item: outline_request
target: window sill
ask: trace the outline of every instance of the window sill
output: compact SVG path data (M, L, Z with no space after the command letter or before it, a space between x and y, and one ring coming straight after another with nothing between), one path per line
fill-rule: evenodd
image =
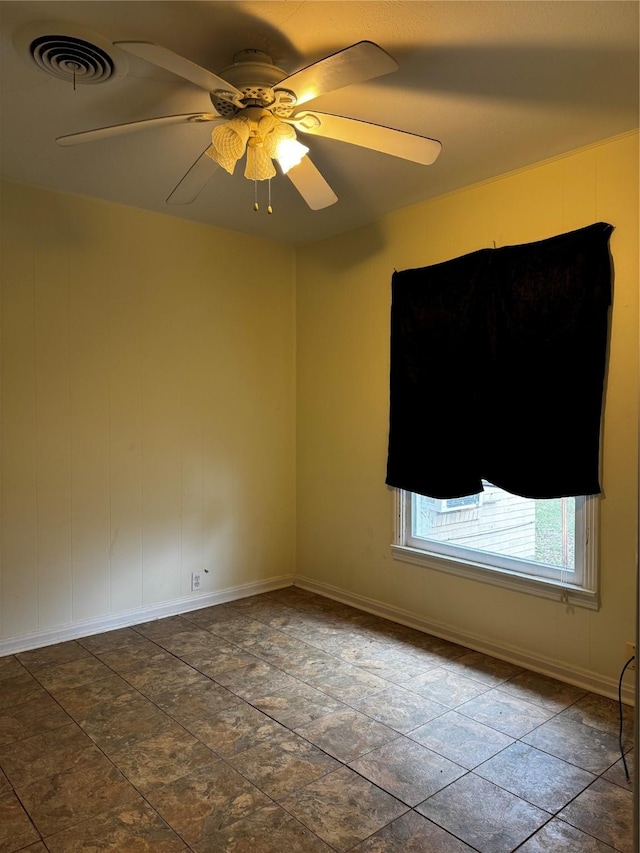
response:
M474 580L517 591L593 610L599 610L599 599L597 591L574 586L570 584L561 584L557 581L519 574L502 569L492 569L477 563L448 558L417 549L393 544L391 548L393 558L400 561L422 566L456 576Z

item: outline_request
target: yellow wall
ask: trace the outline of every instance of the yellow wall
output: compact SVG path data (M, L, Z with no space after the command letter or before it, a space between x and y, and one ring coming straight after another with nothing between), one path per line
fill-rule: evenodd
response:
M638 389L638 135L630 135L392 214L373 225L299 250L297 271L298 573L301 578L410 613L455 635L474 639L478 644L504 648L581 674L593 673L612 686L625 659L625 641L634 639ZM425 266L486 247L529 242L580 227L602 219L616 226L610 244L615 265L615 291L604 428L604 498L601 502L601 609L597 613L392 560L389 549L393 534L393 492L384 485L387 442L390 281L393 270ZM578 353L569 370L581 367Z
M4 183L2 197L2 564L0 572L0 641L190 597L190 572L205 569L203 592L213 592L289 575L294 571L295 464L294 363L295 259L293 249L205 226L102 202ZM256 266L259 255L269 255L269 264Z
M634 629L637 452L638 136L630 135L393 214L368 227L298 250L189 222L111 204L4 183L2 195L2 561L0 571L0 649L5 641L176 602L198 603L189 586L190 572L207 568L205 594L289 576L388 607L488 648L506 649L614 684ZM600 219L616 226L611 242L616 274L610 362L604 423L604 495L601 511L602 608L596 613L392 560L393 492L384 485L387 437L390 282L392 270L431 264L487 246L527 242L580 227ZM258 255L269 255L269 264L255 266Z

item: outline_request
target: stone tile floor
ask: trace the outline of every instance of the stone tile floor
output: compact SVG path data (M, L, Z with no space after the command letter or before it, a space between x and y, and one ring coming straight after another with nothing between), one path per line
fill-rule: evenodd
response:
M0 659L0 853L75 853L79 851L234 853L512 853L613 853L632 853L632 794L624 774L618 746L618 706L613 701L292 587L282 590ZM632 710L626 706L624 742L628 763L632 765Z

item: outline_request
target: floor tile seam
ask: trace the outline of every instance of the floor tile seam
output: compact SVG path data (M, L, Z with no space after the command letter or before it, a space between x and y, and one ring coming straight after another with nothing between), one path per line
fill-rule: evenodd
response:
M591 786L599 777L592 778L588 784L555 811L551 810L545 806L542 806L528 799L523 795L515 793L504 785L494 779L488 779L477 772L480 767L492 759L488 759L475 767L471 772L479 778L494 785L522 801L540 810L548 813L551 818L557 817L559 813Z
M46 845L46 840L60 833L65 832L91 820L96 819L108 814L123 806L117 806L95 815L85 817L57 832L46 834L39 830L27 808L19 797L18 793L14 788L14 792L20 801L29 818L34 825L39 835L41 841ZM129 784L138 795L142 796L141 792L119 771L117 767L115 769L119 772L125 782ZM57 773L52 775L58 775Z
M263 696L255 697L251 699L243 699L242 701L249 705L259 712L283 727L295 733L295 728L287 724L282 722L267 711L255 704L255 703L267 698L267 693ZM329 711L320 715L307 722L314 722L336 712L337 711ZM317 688L312 688L315 689L324 696L336 702L341 701L335 699ZM312 686L301 682L305 686L310 687ZM346 707L350 707L346 703L342 703Z
M195 623L192 623L195 628L206 633L211 635L213 638L223 640L226 645L232 646L246 652L246 650L236 642L230 639L223 634L219 634L209 628L206 628ZM164 639L168 640L175 634L185 632L175 632L164 637L158 637L154 639L150 638L145 635L138 632L141 637L157 646L162 651L172 655L181 659L179 655L163 646L157 641ZM132 626L134 630L136 630L135 626Z
M54 696L47 686L43 683L37 675L48 672L53 669L56 669L60 666L64 666L69 663L76 663L75 659L62 663L47 663L37 667L34 671L25 664L23 665L31 677L35 679L43 690L46 690L49 695ZM96 661L106 667L106 664L98 656L81 646L87 654ZM76 640L71 640L70 642L81 644ZM84 685L80 684L74 686L83 687ZM74 687L66 688L72 690ZM82 658L77 659L82 661ZM58 645L56 642L54 645Z
M332 655L342 662L356 667L362 671L371 675L375 675L385 679L372 667L371 663L364 663L358 660L355 661L346 659L337 655ZM418 678L427 673L435 669L443 668L441 663L432 663L426 664L415 657L416 665L420 667L421 671L415 675L406 676L402 681L408 681L414 678ZM384 658L377 658L375 656L370 659L372 663L385 664ZM394 664L388 664L389 668L393 668ZM328 655L333 653L326 652Z
M529 733L516 738L492 727L487 725L487 727L498 733L510 738L512 742L501 748L488 758L482 760L472 768L469 768L469 772L472 772L482 765L495 758L503 752L516 744L521 744L525 746L536 750L550 757L563 762L573 768L589 773L595 777L592 782L601 777L613 767L619 759L617 757L614 762L598 774L593 771L548 751L539 746L528 743L523 738L528 736ZM408 733L404 733L406 737L427 748L444 758L449 758L445 754L430 746L429 747L412 737L411 734L423 726L419 725ZM474 722L479 722L466 715L462 715ZM453 711L458 712L458 709L448 709L446 713ZM438 719L442 714L432 719ZM433 721L429 720L425 725ZM480 725L486 725L484 722Z
M39 686L46 692L48 696L60 709L68 718L70 722L76 722L74 718L70 715L53 694L50 693L43 685L38 682ZM0 718L3 714L3 712L12 708L19 708L34 700L32 699L14 706L8 706L5 708L0 709ZM28 739L26 738L20 738L15 741L8 742L12 743ZM54 731L56 729L50 729L50 731Z
M280 809L286 816L312 835L331 850L337 850L323 839L315 832L298 818L282 806L280 802L276 801L272 801L274 806ZM262 807L254 812L251 813L252 816L267 808L272 807L268 805ZM232 826L233 824L228 825Z
M457 711L460 705L472 700L465 700L457 705L444 705L444 703L441 699L435 698L433 696L422 693L416 688L410 686L410 682L404 682L400 685L392 685L395 686L401 686L405 689L416 695L442 705L447 708L448 711ZM488 688L473 698L477 698L490 690L490 688ZM419 679L422 676L418 676Z
M542 824L538 827L531 833L510 852L515 853L520 850L538 833L547 826L554 820L557 819L554 815L550 815L549 819Z
M583 828L572 823L565 818L558 815L555 819L572 828L575 829L593 839L616 853L625 853L622 849L612 845L595 835L590 831Z
M266 623L259 623L263 624L271 630L276 631L288 639L293 639L303 644L312 650L321 652L331 657L340 662L352 665L356 665L351 662L342 658L338 655L331 651L326 649L324 646L281 629L272 627ZM232 644L234 644L240 648L246 653L250 653L260 656L252 649L248 649L238 643L233 641L228 641Z
M465 705L475 700L471 699L464 702L452 709L469 719L486 726L498 732L514 739L519 740L530 735L555 718L553 717L549 718L539 723L529 730L517 736L496 728L496 726L491 723L476 719L466 712L463 709Z
M580 697L558 712L558 716L563 715L568 719L573 719L566 713L577 705L588 696L593 695L597 696L599 698L608 698L606 697L602 697L598 694L594 694L589 691L585 691ZM608 729L603 729L582 720L575 720L575 721L594 729L597 731L603 731L608 733ZM617 728L619 725L619 700L611 699L611 701L615 703L617 711L617 719L614 724ZM632 711L632 717L629 723L633 726L633 708ZM623 702L623 709L625 706Z
M588 786L587 786L573 797L556 813L556 817L569 825L602 842L603 843L607 844L607 842L582 827L571 823L568 819L560 817L560 812L568 807L593 786L595 782L599 781L600 777L598 777L591 781ZM613 785L614 783L609 783Z
M460 775L448 782L432 794L426 797L418 803L411 805L400 799L400 797L392 793L384 788L379 784L370 779L351 765L355 762L360 760L378 749L376 748L352 760L345 765L356 773L368 782L374 785L401 802L410 809L414 810L437 794L443 791L472 773L474 772L466 768L450 759L447 759L446 756L438 756L446 759L463 771Z
M314 645L313 643L294 637L297 641L302 643L308 647L311 650L315 652L320 652L334 659L335 661L343 663L348 663L320 646ZM249 650L241 646L242 650L246 653L254 654L256 657L260 657L259 653L254 650L249 651Z
M263 662L271 666L279 672L302 683L317 690L318 690L336 701L344 701L342 700L336 699L336 697L324 690L312 681L306 681L298 675L293 675L288 671L273 663L269 659L259 656L255 651L249 652ZM195 671L209 679L215 683L233 692L233 690L229 687L216 680L215 676L208 675L202 672L192 665L183 660L178 656L171 652L167 652L187 666L189 666ZM380 676L374 676L386 682L384 686L377 689L366 695L366 697L359 697L362 698L367 698L390 688L388 687L398 686L394 682L390 682ZM359 670L368 676L373 674L364 670ZM248 653L248 650L240 646L239 647L244 653ZM339 658L333 658L340 663L346 663ZM356 666L348 663L345 665L350 666ZM242 669L242 667L238 667L238 669ZM329 653L325 652L323 653L327 654ZM334 657L332 654L330 657ZM360 669L357 666L356 669Z
M96 814L85 817L81 820L66 827L62 830L47 835L41 834L41 839L48 850L47 840L68 831L79 827L92 821L97 821L118 813L128 806L121 804ZM175 827L170 824L149 801L144 793L139 789L126 777L121 773L140 798L154 813L163 824L167 827L186 845L188 850L191 849L185 840Z
M390 682L386 682L385 686L375 690L362 696L359 696L357 700L355 699L352 701L358 701L371 698L394 686L398 686ZM343 704L347 704L346 699L340 699L316 683L312 682L304 682L307 684L317 690L326 694L330 698L336 701L342 702Z
M11 794L12 793L18 802L24 813L27 817L31 826L36 833L38 837L37 841L31 842L35 844L38 840L43 842L44 837L38 828L21 797L12 784L10 780L9 781L11 788L7 793Z
M271 806L277 807L298 824L320 841L325 844L331 849L337 850L337 848L333 848L328 842L320 837L312 828L307 825L285 807L282 801L288 797L293 795L309 785L313 784L346 766L344 763L325 752L318 747L316 747L328 757L338 761L343 766L336 768L332 768L326 772L284 795L278 800L261 787L260 783L253 780L239 769L234 766L228 759L224 758L220 759L233 771L239 775L271 801L270 802L249 814L254 815L260 811ZM244 750L240 755L250 750L251 746L248 750Z
M170 722L176 723L182 726L187 731L185 727L176 720L157 704L152 698L148 696L133 684L129 681L125 674L120 673L113 669L110 665L105 663L104 665L109 669L111 673L127 684L130 689L136 693L147 702L151 704L155 708L167 717ZM86 685L80 685L79 687L88 686ZM102 679L97 679L94 681L101 680ZM194 672L198 672L195 669ZM74 721L77 722L75 719L74 717ZM76 723L79 725L81 723ZM188 664L185 665L189 666Z
M100 752L102 752L95 742L90 736L76 721L70 718L69 722L59 728L49 731L54 732L58 732L63 728L74 726L86 736L89 742L86 746L79 747L78 749L73 749L74 756L80 753L92 751L96 749ZM55 775L66 772L73 769L74 765L68 767L64 767L51 773L47 773L29 777L25 784ZM13 789L17 793L16 781L15 783L4 765L0 767ZM20 743L35 737L40 737L40 734L36 734L27 738L21 739L5 746L12 746L16 743ZM19 782L17 786L22 787Z
M130 781L128 779L111 759L109 756L99 744L92 736L64 707L56 698L55 695L51 694L43 685L41 685L48 694L59 706L63 711L69 718L70 723L76 726L90 739L92 743L96 748L109 762L114 769L128 782ZM175 722L163 711L146 697L143 694L139 694L144 698L152 704L159 710L167 716L169 722L167 724L168 726L171 722ZM60 772L58 770L56 774L49 774L52 775L57 775L58 772L62 773L73 768L66 768ZM131 685L128 685L134 690L139 693L139 691ZM15 788L9 779L9 781L15 793ZM190 733L186 729L185 730L189 735ZM26 740L29 738L19 739L22 740ZM119 674L114 672L120 678ZM79 685L81 687L87 685ZM100 678L95 680L101 680ZM39 778L45 778L44 776ZM77 689L75 688L69 688L72 689Z
M380 832L388 827L396 821L406 817L410 813L415 811L415 809L407 805L407 811L389 821L364 838L355 842L355 844L347 848L343 853L349 853L349 851L354 851L359 845L363 844L369 840L376 837ZM416 812L414 812L424 819L428 820ZM451 835L453 834L449 833L447 834Z
M600 734L604 734L619 740L619 730L617 722L615 726L616 729L614 733L607 728L603 728L599 726L591 725L590 723L574 719L568 716L562 716L564 712L560 712L555 716L562 717L562 721L566 721L580 725ZM633 749L634 745L633 721L629 721L626 733L623 727L623 739L628 745L628 750ZM627 730L631 727L631 731Z
M165 787L187 776L194 771L189 771L167 783L164 783L152 789L147 794L136 785L126 774L122 769L118 767L108 754L90 737L92 736L87 733L97 748L109 762L115 770L119 773L123 780L127 782L136 793L140 797L144 800L147 805L153 810L162 822L172 830L177 836L189 849L186 839L182 836L176 828L167 821L153 804L148 800L148 795L154 790ZM212 764L217 764L221 762L225 764L232 770L240 775L243 775L225 759L208 746L180 723L172 718L167 714L170 723L175 723L181 727L185 733L204 745L211 750L215 760ZM78 823L66 828L63 831L77 826L90 820L96 819L102 816L118 810L118 806L107 811L78 822ZM51 836L45 836L40 833L40 837L44 839ZM31 821L31 817L25 807L25 809ZM248 782L257 786L248 779Z
M523 735L517 740L521 740L526 746L532 746L536 749L538 749L546 754L565 762L566 764L570 764L572 767L576 767L580 770L584 770L599 778L603 773L607 773L620 759L620 754L616 752L616 758L602 770L596 772L573 761L571 761L567 758L564 758L549 751L543 747L536 744L528 743L523 739L528 737L540 728L546 724L541 722L541 725ZM595 729L595 731L603 731L600 729ZM551 722L551 720L547 720L547 722Z
M133 783L111 758L109 754L105 752L103 748L95 741L91 735L87 732L78 724L77 724L83 732L92 742L92 743L98 751L109 763L114 770L121 776L123 780L130 784L138 792L137 788ZM69 768L65 768L49 775L49 777L72 771L75 768L71 767ZM39 778L47 778L45 775Z
M487 759L482 760L470 768L466 767L467 772L473 772L480 766L500 754L513 745L518 742L516 739L512 739L512 742L499 749ZM432 746L428 746L412 737L410 733L405 736L418 744L433 752L439 756L455 763L464 768L464 766L437 749Z
M511 853L517 853L524 845L528 841L553 820L556 819L556 815L546 810L519 797L506 789L502 789L507 793L515 797L526 805L530 805L547 815L547 819L533 830L528 836L511 849ZM472 843L461 835L457 835L450 829L440 824L432 817L428 817L429 820L473 849L483 853L479 848L474 847ZM416 811L421 806L428 802L431 798L441 793L440 790L415 807ZM459 778L443 788L442 791L459 781ZM483 777L475 777L483 780ZM476 775L471 771L471 775ZM496 787L501 787L497 784ZM426 815L421 816L426 817Z
M86 650L88 654L108 669L111 675L114 675L128 684L130 688L140 694L141 696L149 701L152 701L136 687L128 681L124 675L116 670L109 664L102 660L97 653ZM56 698L54 694L38 679L36 675L32 673L33 677L37 680L40 685L49 695L62 709L66 713L71 716ZM97 681L103 680L103 677L99 677L90 680L90 681L67 688L60 692L65 692L65 690L73 690L88 686ZM118 649L113 649L109 651L118 651ZM111 677L105 675L104 679ZM154 643L154 645L158 645L153 641L149 641ZM173 653L167 652L168 655ZM76 723L75 718L72 718ZM173 655L171 656L175 657L177 656ZM168 651L163 649L162 649L164 651Z
M183 733L190 737L194 737L198 742L203 743L188 730L185 725L174 718L155 703L151 698L147 696L125 679L122 675L111 669L108 664L105 664L111 671L114 674L123 681L136 693L167 718L166 723L160 731L163 731L173 725L177 725L182 729ZM111 765L122 777L128 783L144 798L143 794L117 765L94 738L91 733L84 728L63 706L58 703L62 709L69 717L71 722L83 731L103 756L108 760ZM213 754L219 761L223 758L217 754L215 750L211 750ZM54 700L56 696L51 696Z
M163 709L149 696L148 696L128 680L127 676L131 673L121 673L115 670L107 663L100 661L114 674L126 683L133 690L153 705L160 711L165 714L172 720L180 725L179 721L174 718ZM184 661L181 657L159 645L152 640L155 645L172 658L188 667L194 672L206 679L217 686L227 690L235 696L238 696L229 688L217 681L211 676L203 672L196 667ZM191 683L187 681L185 684Z
M283 727L294 736L299 737L307 743L319 750L329 757L339 762L344 766L348 766L348 761L345 761L329 752L302 734L296 729L282 723L274 717L271 716L268 712L264 711L251 703L249 700L243 700L248 704L275 722ZM403 736L401 733L396 733L396 736L386 743L390 743ZM315 722L315 720L328 716L333 712L327 712L329 713L316 718L310 722ZM368 752L374 751L377 747L373 747ZM267 738L266 742L267 744L271 738ZM353 761L357 759L349 759ZM247 749L242 752L248 751ZM364 756L358 756L359 758ZM254 747L249 747L250 749Z
M313 780L285 797L284 800L278 803L285 812L303 825L306 829L310 831L331 849L336 851L336 853L347 853L352 850L367 839L359 839L354 844L347 848L337 848L328 841L315 833L314 830L287 808L284 801L295 794L305 789L319 780ZM376 788L386 796L389 796L405 809L401 814L391 819L368 836L374 835L399 818L404 816L413 809L402 801L385 791L377 785L359 774L355 771L352 771L366 782ZM331 774L325 774L321 779ZM339 772L335 770L330 772Z
M553 719L562 715L563 719L571 720L572 718L568 716L567 712L581 701L587 696L590 695L589 691L584 690L581 695L568 704L558 710L553 710L543 705L538 705L534 699L524 699L518 696L513 696L519 700L541 708L553 714L549 719ZM502 685L498 685L495 689L508 695L512 695L508 691L501 689ZM587 723L581 723L588 726L598 731L605 731L604 729L600 729L596 726L592 726ZM563 684L573 687L569 682L560 682ZM524 670L527 672L535 672L532 670ZM502 684L509 683L508 681Z
M253 694L250 699L235 692L234 687L217 682L214 676L207 676L217 685L227 690L235 696L245 702L252 704L252 700L259 700L265 698L270 694L266 693L256 697ZM297 682L302 685L313 688L317 690L335 701L341 701L336 699L310 682L307 682L298 677L291 674L274 666L274 669L278 669L278 672ZM264 685L271 683L268 678ZM274 692L277 694L277 688ZM258 708L257 710L263 711ZM263 662L268 663L268 661Z
M253 780L247 775L239 769L234 766L227 758L222 760L236 773L257 789L268 798L275 805L281 805L281 801L301 790L309 785L313 784L342 769L344 765L341 767L333 767L320 775L287 793L282 795L280 799L276 799L273 795L268 793L259 783ZM244 753L240 753L232 758L236 758ZM334 758L326 753L327 757Z
M562 810L565 806L563 806L555 812L528 800L525 797L515 793L494 780L492 779L487 779L476 772L480 764L472 770L468 772L477 779L481 780L490 784L527 805L531 806L548 815L548 819L545 823L557 816L557 813Z
M351 759L345 760L328 752L328 751L293 729L294 733L315 747L319 749L330 757L340 762L343 766L350 767L350 762L362 759L362 758L378 749L395 741L402 737L399 733L388 741L378 746L372 747L361 754Z
M339 699L326 691L316 683L312 681L306 681L301 676L292 674L288 671L283 669L265 658L260 658L260 660L276 669L281 673L291 678L317 690L323 693L336 701L340 701L347 704L344 699ZM394 686L401 686L391 682L390 682L380 676L375 676L385 682L384 686L376 689L362 697L358 699L368 698ZM212 680L217 682L214 676L207 676ZM335 659L341 663L346 663L339 659ZM348 664L349 666L353 666L352 664ZM370 675L372 673L364 673ZM228 686L227 689L232 690Z
M29 653L45 649L51 649L57 646L66 644L79 646L86 655L94 657L93 653L84 647L80 641L82 638L75 638L54 643L29 649L23 652L18 652L10 656L15 658L29 673L35 677L35 673L39 670L45 670L70 663L73 663L83 659L83 656L62 662L49 662L41 664L34 663L30 666L26 663L19 659L19 655L29 655Z
M497 685L489 685L488 687L486 682L480 682L471 675L467 675L466 677L478 684L483 684L487 689L482 693L470 700L465 700L469 702L481 696L485 696L487 692L497 692L510 699L521 702L535 710L543 710L551 715L545 722L562 712L560 711L552 711L532 701L526 700L521 698L501 689L502 685L509 682L502 682Z
M596 778L602 779L615 785L625 790L633 792L633 788L632 786L633 780L631 771L629 771L629 780L623 783L619 783L614 781L610 779L605 778L605 774L609 772L621 759L619 758L608 768L597 774L596 773ZM625 754L628 755L629 753Z
M472 851L477 851L477 853L486 853L486 851L482 851L479 847L473 845L470 841L466 840L460 835L456 834L451 828L447 828L441 824L433 817L428 817L417 810L422 803L415 806L412 810L418 815L437 827L448 835L457 840L462 844L467 846ZM426 802L431 798L427 798L424 802Z
M343 700L346 706L368 717L375 722L378 722L396 731L400 734L408 737L410 733L454 710L432 700L435 704L440 704L443 710L435 715L406 731L399 731L376 717L372 713L362 710L354 704L362 702L379 695L391 688L384 688L376 693L367 696L361 699L347 700ZM405 689L403 685L399 684L393 684L390 686ZM420 694L413 694L424 699Z
M491 680L491 682L476 676L474 669L470 672L467 670L462 671L453 667L446 665L449 663L455 663L455 660L446 659L444 663L438 665L439 667L473 681L491 689L499 690L501 685L509 683L512 679L517 677L517 675L496 682Z
M529 704L553 714L551 718L558 716L570 708L574 703L562 707L558 709L553 709L541 703L539 703L534 699L523 697L504 689L505 685L509 684L510 680L496 685L494 689L507 696ZM586 691L583 695L576 700L576 702L588 694Z
M576 768L590 773L598 778L604 773L611 769L618 761L620 757L616 757L612 763L608 765L601 772L596 772L584 766L577 764L573 761L555 754L542 746L528 743L524 738L528 737L531 732L530 732L515 740L527 746L532 747L552 757L560 760Z
M33 674L31 671L17 656L17 654L11 654L6 656L11 658L15 660L18 665L22 668L23 672L21 672L16 676L15 674L7 676L6 678L0 679L0 685L4 682L16 677L19 677L25 674L31 675L33 678Z

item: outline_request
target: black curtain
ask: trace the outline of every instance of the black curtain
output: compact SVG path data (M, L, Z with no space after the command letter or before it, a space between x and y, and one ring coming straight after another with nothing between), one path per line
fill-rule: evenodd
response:
M598 222L582 229L529 244L482 250L437 265L394 273L392 281L389 445L386 484L436 498L462 497L482 491L482 478L512 493L533 498L599 494L599 443L611 289L609 239L613 226Z

